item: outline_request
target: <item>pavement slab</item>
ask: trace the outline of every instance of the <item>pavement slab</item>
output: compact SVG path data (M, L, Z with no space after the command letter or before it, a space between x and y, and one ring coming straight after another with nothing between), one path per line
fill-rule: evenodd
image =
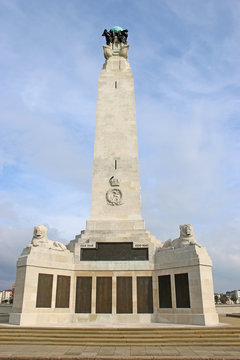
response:
M194 350L192 349L194 348L189 347L177 346L176 349L180 354L184 353L184 355L190 356L194 356L195 354Z
M99 356L103 355L107 356L114 355L116 348L115 346L102 346L99 351Z
M75 347L71 347L65 352L63 353L66 355L81 355L81 353L85 350L86 346L73 346Z
M95 357L97 356L99 351L100 351L100 346L86 346L84 350L83 349L81 353L79 354L82 356Z
M165 360L163 359L173 360L240 360L240 345L232 347L228 346L174 346L126 346L83 346L47 345L43 346L39 345L0 345L0 360L70 360L123 360Z
M162 354L162 350L161 346L146 346L146 355L148 356L152 356L152 355L156 356L160 356Z
M116 346L114 354L114 356L122 356L120 357L126 356L124 357L130 356L131 347L129 346Z
M130 355L133 356L143 356L147 355L146 352L146 347L144 346L131 346Z

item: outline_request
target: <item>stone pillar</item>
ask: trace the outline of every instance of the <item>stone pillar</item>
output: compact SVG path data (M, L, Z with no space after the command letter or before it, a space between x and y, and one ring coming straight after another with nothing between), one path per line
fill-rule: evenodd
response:
M96 314L96 276L93 276L92 279L92 299L91 310L92 314Z
M135 105L133 76L126 58L129 45L120 44L116 37L114 42L111 46L105 45L104 52L108 51L110 55L106 61L100 74L98 84L97 110L96 119L94 154L92 188L91 213L90 218L87 222L87 230L119 230L144 229L144 222L141 216L141 206L138 159Z
M133 304L133 314L137 314L137 278L136 273L133 273L132 280L132 288Z
M116 288L116 277L114 274L112 277L112 314L116 315L117 304L115 303L117 303Z

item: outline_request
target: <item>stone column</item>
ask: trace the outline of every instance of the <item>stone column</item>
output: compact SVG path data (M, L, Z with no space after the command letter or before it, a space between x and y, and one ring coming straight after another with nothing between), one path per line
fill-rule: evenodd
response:
M133 76L126 55L129 45L120 44L115 37L115 42L110 46L104 45L104 53L107 50L110 54L104 65L99 77L98 87L97 107L94 152L92 190L91 211L90 219L87 222L87 230L117 230L144 229L144 222L141 216L141 206L138 159L135 105Z
M92 314L96 314L96 275L95 275L93 276L92 277L92 297L91 312Z
M132 280L132 292L133 300L132 298L133 302L133 314L137 314L137 278L136 273L133 273Z

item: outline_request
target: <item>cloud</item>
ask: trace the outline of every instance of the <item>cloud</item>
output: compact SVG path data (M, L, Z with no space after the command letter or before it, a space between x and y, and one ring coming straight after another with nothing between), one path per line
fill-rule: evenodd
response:
M126 26L129 30L129 58L135 81L140 170L142 193L143 214L148 228L162 240L178 237L178 224L192 223L199 242L207 248L213 260L216 291L239 287L237 259L239 235L238 219L239 207L239 64L239 5L237 1L226 2L222 1L194 2L179 0L155 2L132 1L127 5L122 1L115 2L115 6L110 6L109 1L78 2L72 1L43 1L32 4L24 0L1 3L2 16L1 31L0 65L2 70L0 90L1 94L1 151L0 155L1 213L0 264L3 258L0 287L10 285L14 278L16 260L21 251L31 240L33 226L42 223L49 227L49 238L67 243L85 227L85 219L89 218L97 86L97 78L104 60L101 47L104 41L101 35L102 30L115 24Z
M16 267L16 261L22 250L22 244L21 240L30 236L29 231L25 228L18 227L14 229L9 226L4 225L0 224L0 252L1 256L0 267L0 272L1 276L0 281L0 289L11 288L14 281L15 281Z

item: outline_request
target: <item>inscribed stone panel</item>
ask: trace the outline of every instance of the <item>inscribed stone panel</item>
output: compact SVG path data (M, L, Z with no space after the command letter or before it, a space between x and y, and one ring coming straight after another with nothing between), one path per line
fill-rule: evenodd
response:
M97 277L96 286L96 313L112 313L112 278L110 277Z
M189 287L188 274L186 273L182 273L184 274L175 274L175 281L176 301L176 307L179 308L190 308L190 302Z
M76 297L75 312L78 313L91 313L92 287L92 277L77 277L76 292Z
M53 279L53 275L51 274L43 274L39 273L38 280L37 298L36 305L37 309L39 307L51 308L52 292Z
M57 283L56 298L56 302L55 307L58 308L67 308L69 307L70 289L70 276L57 275Z
M152 282L152 278L151 276L149 277L146 276L142 277L137 277L137 312L140 313L153 313L153 299Z
M117 277L117 313L131 313L133 312L132 307L132 277Z
M171 280L170 275L164 275L158 277L159 291L159 307L162 308L172 308L172 304L171 287Z
M81 248L81 261L128 261L132 260L135 261L139 261L148 260L148 248L133 248L133 243L97 243L95 249L91 249Z

